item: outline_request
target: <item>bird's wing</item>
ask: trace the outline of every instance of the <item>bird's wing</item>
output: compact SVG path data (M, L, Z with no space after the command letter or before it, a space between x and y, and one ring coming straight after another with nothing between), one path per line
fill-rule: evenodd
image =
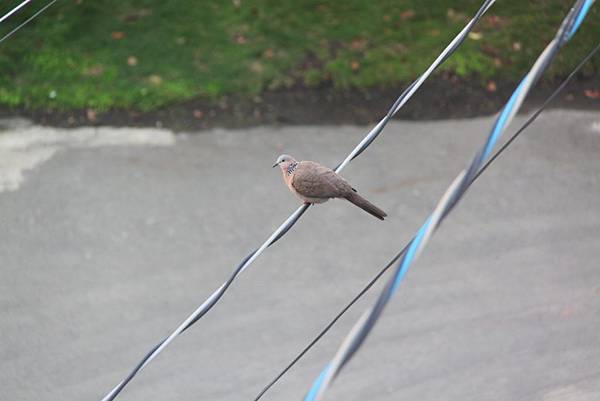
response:
M331 169L317 163L309 161L300 162L293 175L291 184L298 193L306 197L319 198L327 198L342 197L352 190L351 186L341 177Z

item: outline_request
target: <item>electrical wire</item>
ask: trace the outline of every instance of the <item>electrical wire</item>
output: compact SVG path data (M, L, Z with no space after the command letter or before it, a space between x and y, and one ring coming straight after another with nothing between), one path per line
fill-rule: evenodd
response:
M319 341L355 303L365 295L370 289L399 258L403 255L409 245L407 243L402 250L395 255L385 267L380 270L358 294L330 321L308 345L279 373L260 391L253 401L259 401L294 365L302 359L307 352ZM491 164L498 158L531 123L533 123L546 107L556 98L579 71L600 49L600 43L587 54L567 77L526 121L494 154L477 173L469 185L472 185Z
M303 204L257 249L248 254L234 271L226 282L220 287L182 323L167 337L154 347L144 357L134 368L125 379L115 386L107 395L103 397L102 401L112 401L134 377L178 336L205 315L218 301L236 278L261 255L264 250L273 244L289 231L310 205ZM374 141L394 115L404 106L422 84L438 66L442 64L459 46L467 38L468 34L483 15L495 2L495 0L485 0L476 14L441 53L426 71L405 90L394 103L386 115L365 137L334 170L339 172L352 160L358 156Z
M558 52L573 36L579 27L594 0L577 0L565 18L553 40L547 45L530 70L517 87L495 122L492 129L483 146L476 154L469 166L460 172L443 195L432 213L425 221L401 257L394 271L374 305L365 312L355 324L338 349L332 360L328 363L314 382L304 400L309 401L320 401L327 389L362 345L380 317L387 304L398 288L410 266L423 250L429 239L460 200L492 151L494 146L522 104L527 94L536 83L555 57Z
M15 33L34 19L42 13L51 6L59 0L52 0L42 8L39 10L29 18L26 20L0 39L0 43L4 42L4 41Z
M26 0L24 1L0 18L0 23L7 19L8 18L13 14L15 13L32 0Z

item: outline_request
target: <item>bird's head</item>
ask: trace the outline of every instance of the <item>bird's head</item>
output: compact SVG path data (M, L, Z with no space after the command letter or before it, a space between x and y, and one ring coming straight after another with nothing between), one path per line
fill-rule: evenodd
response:
M291 164L295 163L296 161L292 156L285 154L281 154L277 159L273 167L279 166L283 171L287 170Z

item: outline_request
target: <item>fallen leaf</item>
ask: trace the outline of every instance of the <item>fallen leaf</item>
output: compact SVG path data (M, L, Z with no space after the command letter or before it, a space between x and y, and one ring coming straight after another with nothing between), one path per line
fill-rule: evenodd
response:
M264 67L262 63L260 61L256 60L251 63L250 64L250 69L255 73L261 73L264 71Z
M389 47L394 54L401 54L406 52L407 51L407 47L402 43L398 42L397 43L391 44Z
M91 122L95 122L97 119L97 113L95 110L91 109L87 109L86 111L86 115L87 119Z
M491 56L498 57L502 54L502 52L493 46L488 44L484 44L481 46L481 50L486 54Z
M158 85L162 84L162 80L163 81L161 76L154 74L148 77L149 82L153 84L158 86Z
M104 67L101 65L94 65L83 70L83 74L87 76L98 76L102 75L104 71Z
M352 42L350 44L350 48L354 50L360 51L365 49L366 47L366 40L361 38L359 38L352 40Z
M124 32L120 31L113 31L111 34L112 39L115 40L120 40L124 39L125 35Z
M127 22L133 22L141 18L146 17L152 15L152 10L148 9L142 9L144 8L137 10L123 16L122 19Z
M485 20L485 21L490 28L498 28L502 27L507 24L506 23L505 19L497 15L488 15Z
M415 14L414 10L410 9L405 11L400 14L400 19L404 21L410 19L415 16Z
M134 56L129 56L127 59L127 64L130 66L136 66L138 63L138 59Z
M464 21L466 19L466 15L462 13L458 12L451 8L447 10L447 16L451 21L456 22Z
M585 96L590 99L599 99L600 97L600 90L592 89L585 89L584 92Z

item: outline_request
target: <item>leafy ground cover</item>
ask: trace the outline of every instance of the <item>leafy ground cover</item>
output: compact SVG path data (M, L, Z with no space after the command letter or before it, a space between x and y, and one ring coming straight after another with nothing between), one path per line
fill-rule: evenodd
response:
M31 24L0 45L0 105L29 109L73 110L90 108L100 112L112 109L152 110L175 103L197 99L216 104L226 95L259 98L267 92L298 88L331 87L334 91L392 87L412 79L427 66L479 7L480 2L469 0L407 0L401 1L375 0L315 1L311 0L155 1L146 0L122 1L61 0ZM552 36L572 1L561 0L498 2L456 54L444 66L440 74L454 74L462 79L479 80L492 92L496 81L515 81L531 64L538 53ZM582 29L555 62L547 79L564 76L600 37L600 7L594 7ZM33 4L0 26L2 34L7 32L42 6L42 1ZM600 60L596 59L584 69L584 75L592 76L599 70ZM19 2L7 1L0 8L4 13Z

